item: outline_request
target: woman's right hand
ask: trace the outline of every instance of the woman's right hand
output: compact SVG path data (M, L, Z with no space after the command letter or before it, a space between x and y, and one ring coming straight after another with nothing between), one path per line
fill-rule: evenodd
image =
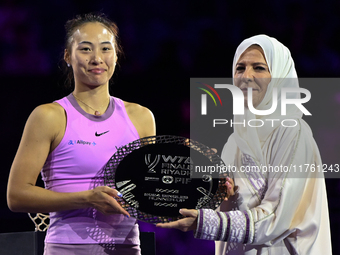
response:
M89 205L102 213L106 215L113 214L123 214L127 216L128 217L130 217L130 214L124 209L122 207L118 201L114 198L118 198L122 197L121 193L120 193L116 190L106 186L99 186L89 191L88 190L89 194L87 198Z

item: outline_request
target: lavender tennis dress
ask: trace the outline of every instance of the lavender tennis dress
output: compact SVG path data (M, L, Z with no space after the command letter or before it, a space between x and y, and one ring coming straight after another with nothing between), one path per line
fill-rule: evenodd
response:
M119 147L127 144L140 137L128 116L123 101L111 96L109 107L103 115L97 116L86 113L78 104L72 94L70 95L57 101L65 110L67 119L65 134L61 142L48 157L41 172L45 184L45 188L57 192L75 192L87 190L103 185L103 169L106 163ZM130 249L133 254L139 254L139 231L136 219L128 218L121 214L109 215L104 215L93 208L82 209L54 212L50 212L50 224L45 241L45 254L117 254L118 250ZM124 250L123 254L130 254Z

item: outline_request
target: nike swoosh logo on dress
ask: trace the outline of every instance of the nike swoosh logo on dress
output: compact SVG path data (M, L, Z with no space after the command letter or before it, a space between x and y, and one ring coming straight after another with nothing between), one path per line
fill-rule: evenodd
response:
M98 134L96 131L95 136L100 136L109 132L109 129L108 131L101 133Z

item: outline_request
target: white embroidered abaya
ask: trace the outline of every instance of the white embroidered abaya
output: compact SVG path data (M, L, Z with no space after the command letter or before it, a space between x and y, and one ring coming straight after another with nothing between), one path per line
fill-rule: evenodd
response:
M235 72L235 66L241 55L249 46L256 44L263 49L272 79L268 86L267 91L262 101L255 109L260 110L271 109L272 103L273 88L277 89L278 106L276 111L269 115L255 115L246 108L244 116L235 115L234 121L239 123L245 120L246 125L234 125L234 132L229 138L222 152L222 158L227 165L234 165L238 171L234 173L234 181L239 191L227 201L223 203L217 211L206 209L199 210L198 221L195 237L198 238L216 241L216 254L245 254L249 255L262 254L276 254L331 255L331 243L327 199L323 173L317 170L322 164L319 152L309 127L305 121L301 119L302 115L301 110L293 104L287 106L287 115L281 115L281 88L299 88L297 76L292 58L288 49L275 39L264 35L258 35L245 40L238 46L234 59L233 67ZM251 119L263 120L265 124L260 127L249 127L246 122ZM293 119L289 125L294 127L284 127L281 122L286 119ZM300 93L288 93L288 98L300 98ZM316 167L314 171L310 168L306 171L305 164ZM276 166L278 171L263 171ZM269 122L264 119L274 119L278 121ZM247 168L253 171L239 171ZM286 171L289 166L291 171Z

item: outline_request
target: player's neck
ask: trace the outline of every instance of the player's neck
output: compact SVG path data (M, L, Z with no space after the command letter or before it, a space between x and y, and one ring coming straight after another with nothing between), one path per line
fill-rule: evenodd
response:
M87 112L91 114L100 115L102 115L106 110L110 101L110 97L107 86L100 86L90 89L78 88L76 87L72 94L75 98L80 106Z

